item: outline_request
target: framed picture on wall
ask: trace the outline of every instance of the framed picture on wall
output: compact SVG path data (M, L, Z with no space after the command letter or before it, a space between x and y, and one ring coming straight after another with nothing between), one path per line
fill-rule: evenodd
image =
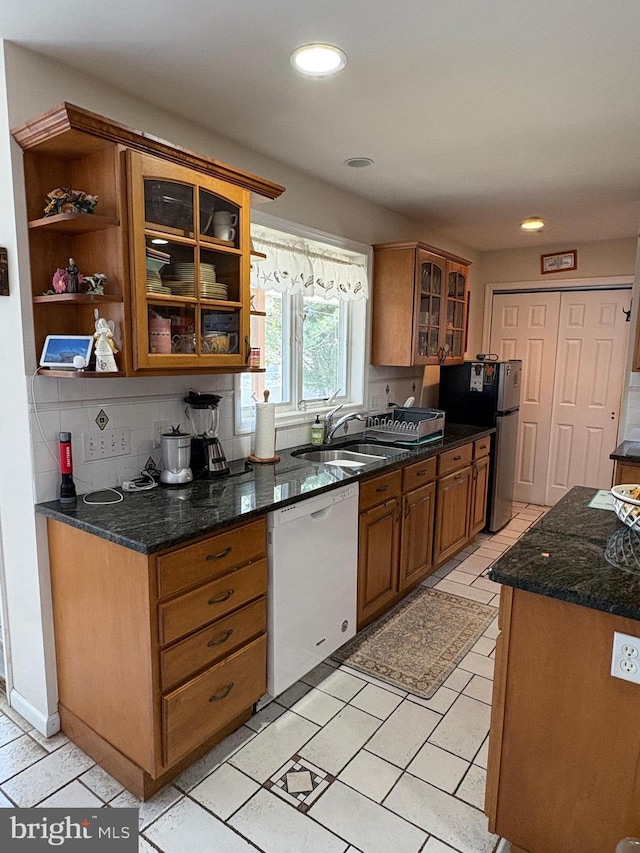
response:
M7 249L0 247L0 296L9 296L8 262Z
M561 253L545 254L541 255L541 274L553 273L573 270L577 269L577 250L570 250Z

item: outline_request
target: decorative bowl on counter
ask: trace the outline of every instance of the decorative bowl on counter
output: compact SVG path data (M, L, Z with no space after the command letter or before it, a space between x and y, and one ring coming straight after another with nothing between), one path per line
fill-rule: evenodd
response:
M619 484L611 488L611 493L614 499L614 506L617 516L622 522L640 532L640 485L636 484Z

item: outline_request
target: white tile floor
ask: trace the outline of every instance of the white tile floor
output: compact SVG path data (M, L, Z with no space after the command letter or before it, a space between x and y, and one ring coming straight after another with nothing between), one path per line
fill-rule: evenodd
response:
M435 695L428 701L330 660L315 669L143 805L61 734L46 740L8 706L5 695L0 692L0 807L47 805L65 807L140 807L140 850L188 853L379 853L503 853L509 846L488 832L483 807L497 620L493 621ZM501 588L485 577L490 564L545 512L545 508L516 503L516 517L497 535L480 534L471 546L436 571L424 584L497 607Z

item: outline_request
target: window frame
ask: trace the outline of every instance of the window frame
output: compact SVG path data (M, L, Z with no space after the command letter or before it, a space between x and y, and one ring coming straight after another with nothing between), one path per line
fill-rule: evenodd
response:
M299 315L303 312L304 294L282 294L290 300L289 352L298 354L290 360L289 377L292 399L287 403L276 403L276 423L281 426L292 426L314 421L317 414L322 414L339 404L343 405L342 413L365 411L366 385L370 343L370 319L369 300L339 302L341 307L339 333L344 343L342 354L342 372L346 380L346 388L334 389L331 399L304 400L298 392L302 387L302 369L303 323ZM360 256L369 275L372 267L372 247L256 211L252 211L252 224L260 225L277 230L289 236L322 243L330 247ZM255 411L250 419L246 417L246 407L242 406L241 382L243 376L252 374L236 374L234 386L235 390L235 417L234 434L241 435L253 432L255 428Z

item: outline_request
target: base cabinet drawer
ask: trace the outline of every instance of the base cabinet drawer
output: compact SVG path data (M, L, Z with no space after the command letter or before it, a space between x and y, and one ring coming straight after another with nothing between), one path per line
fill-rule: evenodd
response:
M160 643L165 644L184 636L236 609L251 600L265 594L267 590L267 561L264 559L235 570L193 591L164 604L159 605L159 629Z
M157 566L159 598L163 598L223 574L236 566L245 564L266 554L266 522L264 518L250 523L158 557Z
M266 598L262 598L222 618L191 636L160 653L161 686L163 691L169 690L204 668L210 666L236 650L253 638L265 633L267 628L267 619Z
M162 710L165 764L172 764L212 735L244 710L249 707L266 692L266 637L263 636L166 696L162 700Z

